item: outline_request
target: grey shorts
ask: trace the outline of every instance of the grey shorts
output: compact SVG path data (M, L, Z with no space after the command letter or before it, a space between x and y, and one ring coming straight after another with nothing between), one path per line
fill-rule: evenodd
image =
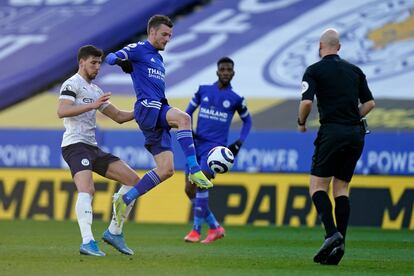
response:
M102 176L106 174L109 164L121 159L109 153L103 151L97 147L83 143L76 143L61 148L62 152L62 156L67 163L72 173L72 177L78 172L84 170L90 170L95 172Z

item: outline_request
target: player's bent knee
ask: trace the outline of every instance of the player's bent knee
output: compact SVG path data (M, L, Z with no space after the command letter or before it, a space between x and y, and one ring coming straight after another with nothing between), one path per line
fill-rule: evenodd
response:
M188 127L188 129L191 125L191 117L186 113L182 112L180 115L179 119L179 123L181 127Z
M159 176L162 181L163 181L173 176L174 174L174 169L165 169L159 172L160 175Z

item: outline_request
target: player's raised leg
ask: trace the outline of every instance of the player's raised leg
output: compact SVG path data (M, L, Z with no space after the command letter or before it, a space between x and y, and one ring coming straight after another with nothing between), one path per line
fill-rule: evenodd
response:
M138 198L143 195L174 174L173 159L173 152L169 151L163 151L154 156L154 159L157 167L152 170L147 172L136 185L125 194L121 197L114 198L113 204L115 216L117 223L121 224L127 210L127 206L134 200Z
M192 132L191 125L191 117L186 113L176 108L172 108L167 111L166 118L170 126L178 128L177 135L177 140L179 143L186 158L187 164L189 168L189 181L193 183L199 187L204 189L213 187L213 185L206 176L202 172L197 160L196 155Z

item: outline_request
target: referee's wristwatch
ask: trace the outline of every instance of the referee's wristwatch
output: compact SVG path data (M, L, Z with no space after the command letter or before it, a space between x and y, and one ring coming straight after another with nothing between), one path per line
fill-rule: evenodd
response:
M303 126L307 123L305 122L301 123L303 122L301 122L299 116L297 119L297 123L299 126Z

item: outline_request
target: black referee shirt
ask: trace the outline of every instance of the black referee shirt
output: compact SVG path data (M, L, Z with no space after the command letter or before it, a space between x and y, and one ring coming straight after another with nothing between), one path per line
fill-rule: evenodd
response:
M368 87L365 75L360 68L342 59L337 55L327 55L317 62L309 66L305 72L302 81L302 100L314 100L314 96L316 95L320 121L321 124L328 123L346 124L349 125L358 124L360 120L360 116L358 107L359 102L364 103L373 99L372 94Z

